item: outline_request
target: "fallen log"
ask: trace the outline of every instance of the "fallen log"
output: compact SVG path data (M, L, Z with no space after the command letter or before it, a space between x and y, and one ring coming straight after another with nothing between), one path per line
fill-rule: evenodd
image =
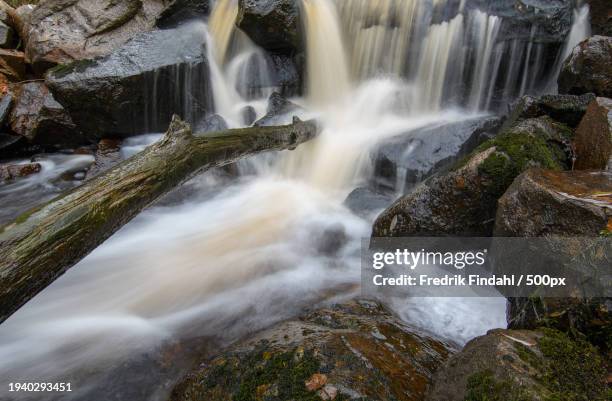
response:
M258 127L230 130L206 136L193 136L189 125L174 117L168 131L160 141L97 177L42 206L25 213L14 222L0 229L0 323L84 257L159 197L201 171L229 164L245 156L263 151L293 149L299 144L315 137L318 131L315 121L302 122L295 118L292 125L273 127Z

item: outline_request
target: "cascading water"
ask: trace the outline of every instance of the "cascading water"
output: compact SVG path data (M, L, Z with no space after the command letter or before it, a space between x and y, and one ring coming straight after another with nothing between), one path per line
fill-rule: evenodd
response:
M317 116L324 128L319 138L291 152L257 157L250 161L256 174L232 179L218 171L199 176L130 223L0 326L0 387L8 377L13 381L37 379L71 378L79 385L73 399L163 399L179 371L166 369L159 352L195 338L213 352L221 336L222 345L283 319L298 315L304 308L326 300L353 296L359 292L361 239L370 235L371 222L353 214L342 204L348 193L369 178L371 163L368 152L381 140L425 127L475 118L477 110L485 110L535 86L540 49L538 43L498 42L502 19L481 11L458 8L456 15L440 19L435 10L444 7L445 1L375 0L302 0L307 40L307 98L293 100L308 107L304 117ZM266 55L233 26L237 13L237 0L219 0L207 24L198 25L207 35L214 112L226 119L230 126L242 126L241 109L249 104L262 116L271 87ZM505 326L505 299L423 299L395 300L391 306L406 320L461 343L494 327ZM323 252L319 239L344 233L347 244L333 254ZM148 391L129 393L134 374ZM452 102L466 110L449 109ZM110 387L125 392L118 395L109 391ZM173 359L172 366L182 365Z

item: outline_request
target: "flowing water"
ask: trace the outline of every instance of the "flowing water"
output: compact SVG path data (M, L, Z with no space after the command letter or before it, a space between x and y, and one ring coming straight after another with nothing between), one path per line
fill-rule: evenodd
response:
M494 92L515 93L532 89L534 79L524 67L499 69L510 45L510 55L527 54L537 58L537 44L497 43L501 19L479 11L470 11L433 23L433 2L405 0L303 0L308 72L307 97L293 100L306 107L301 118L317 117L324 127L320 137L291 151L261 155L240 163L238 178L220 169L199 176L149 208L0 326L0 386L6 389L6 381L51 381L71 378L77 390L70 395L74 399L163 399L184 366L173 358L170 369L162 356L177 343L183 344L182 358L188 359L185 344L194 339L204 343L204 354L248 334L322 303L359 295L361 239L369 237L372 222L352 213L342 204L348 194L371 178L370 150L383 139L437 124L455 123L482 115L491 105ZM234 27L237 0L219 0L208 22L193 25L207 36L215 112L225 118L230 126L241 126L240 109L252 105L260 118L265 112L268 89L257 92L248 91L246 68L255 68L264 88L271 82L265 54ZM390 305L405 321L460 343L506 323L504 298L468 299L415 298L391 300ZM122 149L130 155L160 135L144 137ZM468 88L458 91L452 83L467 76ZM326 241L341 243L339 249L329 250Z

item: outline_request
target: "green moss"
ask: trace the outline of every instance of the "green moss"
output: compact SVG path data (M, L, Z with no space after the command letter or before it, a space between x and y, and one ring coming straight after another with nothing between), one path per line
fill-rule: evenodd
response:
M546 401L602 401L609 400L610 393L606 385L606 371L603 362L596 349L589 343L581 339L570 339L565 333L552 329L543 329L544 335L539 341L539 346L546 360L546 365L542 381L545 386L552 392Z
M49 70L49 74L53 76L54 78L61 79L74 72L81 73L90 67L97 65L97 60L87 59L85 60L80 60L67 64L61 64Z
M467 394L463 401L532 401L533 399L524 388L516 383L509 380L500 381L496 379L491 371L487 370L486 371L478 372L472 375L468 378L467 389Z
M532 367L539 371L543 370L543 363L542 358L537 355L528 347L520 343L516 343L515 347L518 355L521 360Z

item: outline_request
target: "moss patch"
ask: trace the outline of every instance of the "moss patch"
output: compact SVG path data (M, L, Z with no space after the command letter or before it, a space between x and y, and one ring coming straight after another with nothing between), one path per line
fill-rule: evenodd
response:
M52 76L57 79L61 79L74 72L78 73L82 73L90 67L97 65L97 61L90 59L76 61L68 64L61 64L49 70L48 74Z
M500 381L495 379L494 375L491 371L487 370L472 375L468 378L467 393L463 401L532 401L533 399L524 388L509 380Z

